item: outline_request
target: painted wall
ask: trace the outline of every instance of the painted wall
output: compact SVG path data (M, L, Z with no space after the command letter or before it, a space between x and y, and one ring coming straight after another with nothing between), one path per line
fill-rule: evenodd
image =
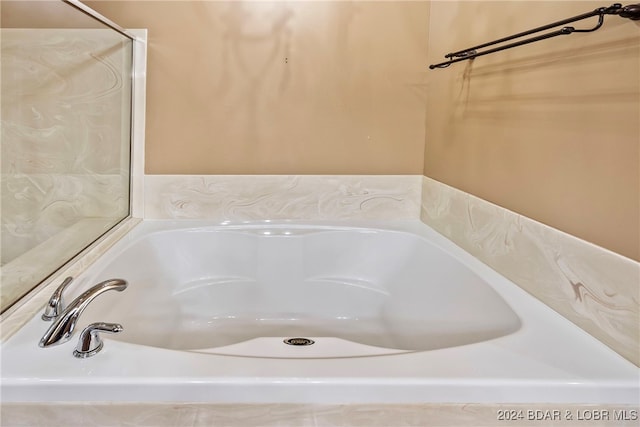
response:
M149 28L146 158L146 173L151 174L421 174L423 165L426 57L429 2L293 1L163 1L86 1L89 6L127 28Z
M560 37L455 65L445 70L427 71L425 65L441 61L444 53L595 9L601 2L489 1L379 2L343 1L244 2L204 1L158 2L150 1L87 1L89 5L125 27L145 27L150 29L146 173L152 174L423 174L636 260L640 258L640 80L640 24L611 15L598 32ZM575 24L579 28L595 26L594 19Z
M603 27L596 32L563 36L455 64L446 69L430 71L428 85L425 161L425 175L634 259L640 259L640 22L607 15ZM593 10L610 3L575 1L506 1L433 1L431 7L429 46L429 64L443 62L444 54ZM597 18L574 23L576 29L595 26Z

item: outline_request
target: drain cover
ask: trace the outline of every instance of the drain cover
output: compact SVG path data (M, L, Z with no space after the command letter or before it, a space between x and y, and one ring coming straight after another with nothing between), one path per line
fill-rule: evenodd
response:
M315 343L316 342L312 340L307 338L302 338L298 337L296 338L289 338L284 340L284 343L289 345L300 346L306 346L311 345Z

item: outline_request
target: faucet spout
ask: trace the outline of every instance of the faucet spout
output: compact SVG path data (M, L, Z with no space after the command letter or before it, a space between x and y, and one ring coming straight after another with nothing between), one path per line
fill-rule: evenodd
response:
M94 286L77 297L55 320L40 341L39 346L43 348L63 343L69 340L72 336L77 322L81 314L86 308L96 297L105 292L111 290L115 290L120 292L127 288L128 284L125 280L119 279L109 279Z

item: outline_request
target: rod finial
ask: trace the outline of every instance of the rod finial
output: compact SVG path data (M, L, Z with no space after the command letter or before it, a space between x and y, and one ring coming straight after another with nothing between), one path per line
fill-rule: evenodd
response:
M633 20L640 20L640 4L633 4L625 6L620 10L619 16Z

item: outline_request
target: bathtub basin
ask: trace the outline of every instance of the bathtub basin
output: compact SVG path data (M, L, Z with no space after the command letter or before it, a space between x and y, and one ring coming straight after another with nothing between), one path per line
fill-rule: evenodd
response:
M113 339L142 345L179 350L235 352L236 355L263 357L319 357L318 351L307 351L304 355L290 351L281 344L286 337L318 337L314 342L320 345L325 337L347 341L338 346L317 346L312 349L325 348L322 357L351 356L429 350L479 342L512 333L521 326L518 316L491 286L459 261L417 235L395 231L329 227L308 227L290 225L281 227L198 228L157 232L144 236L113 257L92 280L121 276L131 283L127 293L97 300L88 313L88 320L115 319L129 327ZM260 344L227 347L256 339L261 339Z
M629 404L638 402L638 368L418 221L371 223L279 223L213 224L195 221L143 221L75 281L67 296L67 302L97 282L112 278L125 278L130 285L123 293L103 293L83 314L77 330L94 321L120 322L125 330L117 335L104 335L105 349L94 357L82 360L72 357L78 334L69 342L52 348L40 349L36 344L49 325L36 316L2 346L2 401L92 400L143 401L346 403L490 402L495 403L549 402Z

